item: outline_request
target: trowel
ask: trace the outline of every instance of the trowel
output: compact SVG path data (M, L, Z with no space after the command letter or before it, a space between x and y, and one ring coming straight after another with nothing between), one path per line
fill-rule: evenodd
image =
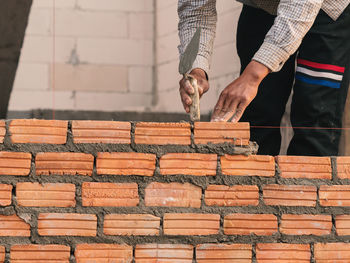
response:
M180 60L179 69L179 73L183 75L185 81L189 81L194 90L194 94L190 95L192 101L192 105L190 107L190 117L191 121L195 122L196 121L200 121L200 104L199 87L196 79L191 75L187 73L191 69L196 58L198 54L199 49L200 39L201 28L199 27L196 31L193 37L190 42L187 46L183 55Z

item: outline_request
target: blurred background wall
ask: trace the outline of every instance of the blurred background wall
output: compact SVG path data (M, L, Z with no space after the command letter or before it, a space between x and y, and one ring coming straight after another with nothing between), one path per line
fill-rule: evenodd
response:
M53 13L53 0L34 0L9 108L10 112L22 111L30 111L34 109L50 109L74 111L129 111L152 112L183 112L178 93L178 82L180 78L178 70L177 0L56 0L56 7ZM211 89L203 99L201 107L203 113L208 113L214 106L221 90L238 75L240 64L235 51L236 27L241 5L233 0L218 0L218 27L211 73ZM54 98L52 91L54 86Z

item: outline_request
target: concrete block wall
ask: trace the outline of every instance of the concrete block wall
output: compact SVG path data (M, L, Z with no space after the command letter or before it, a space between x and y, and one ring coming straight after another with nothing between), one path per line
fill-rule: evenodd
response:
M0 262L119 262L130 263L167 262L171 263L238 262L246 263L255 262L348 262L350 226L349 208L350 204L350 157L255 156L256 146L249 141L249 123L138 123L106 121L73 121L13 120L0 123Z
M53 0L34 0L10 105L10 111L26 111L34 109L50 109L54 106L55 110L139 111L183 112L178 93L178 82L180 78L178 70L177 0L55 0L56 9L53 13ZM241 6L233 0L221 0L217 2L219 15L218 30L211 77L211 91L203 98L202 110L205 114L212 109L221 90L238 75L239 63L235 50L235 33L237 20ZM53 28L55 28L55 53L53 49ZM54 98L52 93L53 83L55 88ZM52 66L53 58L57 62Z
M153 81L153 40L154 36L153 27L153 0L135 0L131 1L115 0L55 0L55 13L53 9L53 0L34 0L25 39L18 72L10 104L10 110L51 109L53 105L52 90L54 81L55 93L54 109L81 110L101 110L110 111L134 109L143 110L151 105ZM55 39L53 37L53 28L55 28ZM52 44L55 40L55 52ZM56 63L52 64L54 58Z

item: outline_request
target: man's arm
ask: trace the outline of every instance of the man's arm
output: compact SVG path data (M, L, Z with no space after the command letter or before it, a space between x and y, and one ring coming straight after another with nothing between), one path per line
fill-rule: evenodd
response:
M212 121L228 121L231 117L233 122L239 121L246 108L255 97L261 82L271 71L279 71L291 55L297 50L306 34L310 29L314 22L322 6L323 0L281 0L278 9L278 13L274 23L266 36L263 44L253 58L252 62L246 68L241 76L226 87L221 94L219 99L214 109Z
M207 79L207 75L209 71L212 52L215 35L217 18L216 5L216 0L179 0L178 4L179 24L178 26L180 42L179 49L180 56L182 56L187 46L191 40L198 27L201 27L200 45L198 54L190 72L197 80L200 88L199 91L201 97L209 88L209 84ZM182 102L186 111L189 112L189 106L193 103L189 95L189 94L193 94L194 90L189 83L182 79L180 82L180 93Z
M299 47L304 37L312 26L323 4L324 0L281 0L278 9L278 13L274 24L267 34L263 44L252 59L266 65L272 72L279 71L288 59Z

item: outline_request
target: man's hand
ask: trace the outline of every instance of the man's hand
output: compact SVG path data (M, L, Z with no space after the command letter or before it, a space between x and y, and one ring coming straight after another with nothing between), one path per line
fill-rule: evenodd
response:
M194 94L194 90L189 81L187 81L183 78L182 78L179 83L180 84L180 88L179 90L184 109L188 114L190 111L190 106L192 102L190 95ZM199 89L199 93L200 97L209 90L209 85L208 81L206 77L206 73L202 69L196 68L197 69L193 69L190 73L193 77L194 76L198 83Z
M244 71L241 76L234 81L230 84L223 90L215 107L214 110L211 121L228 121L231 117L233 122L238 122L242 116L246 108L256 96L259 86L262 80L267 76L270 71L267 67L260 63L255 61L251 61Z

